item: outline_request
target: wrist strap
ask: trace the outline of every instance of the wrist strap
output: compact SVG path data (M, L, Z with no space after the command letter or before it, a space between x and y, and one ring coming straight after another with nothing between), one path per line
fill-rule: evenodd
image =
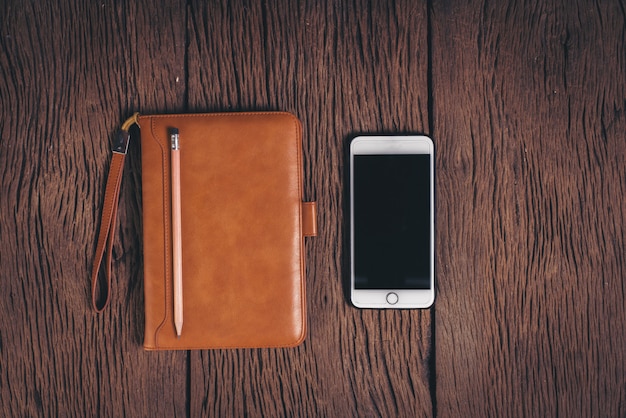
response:
M103 209L91 277L92 287L92 307L98 313L102 312L108 305L110 299L112 252L115 233L120 188L125 159L130 138L128 131L130 127L137 122L140 114L136 113L124 123L113 146L113 154L106 185ZM102 288L98 286L99 271L105 252L107 252L105 276L106 280Z

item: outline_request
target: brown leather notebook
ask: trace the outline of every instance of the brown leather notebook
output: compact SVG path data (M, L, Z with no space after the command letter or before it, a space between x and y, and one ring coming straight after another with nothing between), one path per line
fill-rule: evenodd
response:
M140 126L142 163L145 320L144 348L148 350L283 347L296 346L304 340L306 332L304 237L316 235L315 202L303 202L301 128L298 119L289 113L264 112L254 113L194 114L139 116L137 122ZM176 128L178 132L180 168L180 213L182 280L182 329L178 338L174 322L172 200L171 132Z

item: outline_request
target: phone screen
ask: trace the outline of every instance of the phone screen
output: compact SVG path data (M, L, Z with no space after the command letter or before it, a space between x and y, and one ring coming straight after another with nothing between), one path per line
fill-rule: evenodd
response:
M356 289L430 289L431 214L430 189L431 162L429 154L410 154L386 155L354 155L353 206L354 226L354 284Z

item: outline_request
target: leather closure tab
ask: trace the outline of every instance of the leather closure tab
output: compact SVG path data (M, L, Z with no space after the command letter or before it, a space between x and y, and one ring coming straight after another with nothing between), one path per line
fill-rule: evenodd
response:
M310 237L317 236L317 202L302 202L302 232L304 237Z

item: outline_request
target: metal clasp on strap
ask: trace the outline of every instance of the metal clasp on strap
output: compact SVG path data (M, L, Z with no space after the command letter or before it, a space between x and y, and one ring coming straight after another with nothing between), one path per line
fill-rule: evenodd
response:
M138 123L139 113L135 113L122 124L121 129L118 134L113 144L113 152L122 154L126 155L130 138L129 129L131 125Z
M113 152L123 154L127 154L128 146L130 138L130 134L126 131L119 131L116 139L113 144Z

